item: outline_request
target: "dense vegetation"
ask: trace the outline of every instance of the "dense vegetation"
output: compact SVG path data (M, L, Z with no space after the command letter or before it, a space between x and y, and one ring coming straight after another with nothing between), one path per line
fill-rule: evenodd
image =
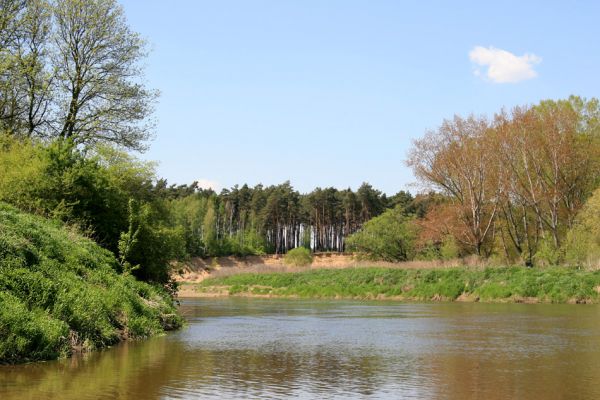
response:
M577 215L599 185L600 167L600 102L596 99L588 100L573 96L566 100L543 101L534 106L516 107L511 112L503 111L490 118L472 116L444 121L440 128L427 134L416 142L408 163L423 184L438 191L446 198L439 205L431 208L419 224L422 229L422 236L438 246L445 237L450 237L459 245L461 254L475 254L481 257L500 257L508 263L522 263L529 266L536 264L557 264L565 261L565 253L570 252L567 238L570 232L592 215Z
M600 108L598 100L574 97L504 110L491 117L454 117L416 141L408 163L430 193L414 197L405 191L389 197L365 183L357 191L322 187L303 195L287 183L265 187L236 186L218 193L191 185L171 186L156 177L150 165L139 162L121 150L142 150L152 133L151 114L156 92L144 86L141 62L146 52L144 40L129 28L122 9L115 0L1 0L0 15L0 130L3 134L0 165L7 174L0 178L0 198L20 208L75 224L119 257L121 268L132 270L139 279L163 283L168 281L167 260L178 257L283 253L300 245L315 251L357 251L369 257L396 260L416 258L447 258L472 255L498 258L508 264L519 263L526 265L572 262L593 266L594 260L573 249L576 225L588 223L578 214L597 186L600 173ZM381 215L363 230L365 222Z
M113 254L58 223L49 221L20 212L14 208L0 203L0 363L55 358L79 348L84 350L103 347L114 343L124 338L143 338L181 325L181 319L177 314L169 296L165 291L139 281L129 274L117 274L119 266Z
M150 165L139 162L121 150L142 150L152 133L151 114L156 92L144 86L141 62L146 53L144 40L129 28L122 9L115 0L1 0L0 15L0 130L3 134L0 165L6 174L0 178L0 199L24 209L80 226L102 245L118 256L122 269L131 269L138 278L161 283L168 281L167 260L178 257L282 253L301 245L315 251L357 251L369 257L396 260L416 258L446 258L471 255L500 258L508 264L555 264L569 260L593 265L591 259L568 249L576 225L586 223L577 215L600 182L600 106L598 100L574 97L504 110L491 117L455 117L415 142L408 163L430 193L414 197L405 191L389 197L365 183L357 191L319 188L308 194L301 194L288 183L265 187L235 186L218 194L192 185L171 186L156 177Z
M143 76L140 62L146 53L144 41L127 24L122 7L114 0L0 0L0 131L24 137L69 140L78 145L86 146L98 143L111 143L131 149L143 149L152 132L149 118L156 92L143 86Z
M109 147L88 148L86 153L65 142L53 142L49 144L0 135L0 200L14 205L24 210L62 221L79 229L119 257L120 262L119 269L130 268L135 276L143 280L163 284L169 282L168 261L179 256L183 251L184 244L182 230L172 226L165 193L154 183L155 177L152 165L137 161L127 154Z
M144 43L127 25L122 8L113 0L0 0L0 362L46 359L68 354L74 349L90 349L109 345L121 339L145 337L182 324L172 304L173 287L169 274L169 261L185 254L183 231L171 223L166 184L157 182L152 164L139 161L124 151L143 149L152 133L150 115L156 93L144 87L140 62L145 54Z
M0 199L23 210L61 221L77 228L119 257L119 271L131 272L141 280L163 284L169 283L168 261L183 255L183 233L170 224L171 218L166 202L165 184L158 184L152 164L140 162L123 150L141 150L152 133L148 118L152 110L154 91L144 87L141 62L145 53L144 41L128 27L122 8L115 0L32 0L0 0Z
M600 271L589 272L557 267L527 269L520 267L496 267L483 269L472 269L462 268L422 270L391 268L369 268L325 269L291 273L243 274L205 280L199 285L199 290L205 292L219 292L226 286L230 295L268 295L313 298L401 299L412 300L455 300L459 298L472 301L509 301L514 302L533 301L562 303L567 302L598 302L600 295L597 290L600 285Z

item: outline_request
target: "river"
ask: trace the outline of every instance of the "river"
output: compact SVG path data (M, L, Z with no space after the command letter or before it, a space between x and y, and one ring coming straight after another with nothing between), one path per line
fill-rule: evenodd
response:
M225 298L221 299L184 299L180 309L190 322L183 330L143 342L125 343L106 350L64 360L15 366L0 366L0 399L232 399L237 398L276 399L287 397L303 399L396 399L400 398L431 399L598 399L600 393L600 305L578 305L373 302Z

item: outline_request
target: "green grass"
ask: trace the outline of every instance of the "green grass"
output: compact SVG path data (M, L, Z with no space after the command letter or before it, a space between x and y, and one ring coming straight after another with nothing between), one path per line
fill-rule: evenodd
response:
M325 269L291 273L243 274L204 280L199 287L199 291L210 292L226 286L231 295L253 294L310 298L356 298L360 299L391 298L411 300L455 300L459 297L482 301L508 301L512 302L533 301L558 303L573 302L599 302L600 296L597 290L600 286L600 271L590 272L558 267L540 269L517 267L495 267L483 269L456 268L423 270L388 268L367 268Z
M0 203L0 363L12 363L56 358L69 355L74 349L90 350L105 347L124 339L135 339L148 337L181 326L182 320L177 314L171 299L162 289L137 281L132 277L118 274L116 261L114 256L91 241L69 230L57 223L24 213Z

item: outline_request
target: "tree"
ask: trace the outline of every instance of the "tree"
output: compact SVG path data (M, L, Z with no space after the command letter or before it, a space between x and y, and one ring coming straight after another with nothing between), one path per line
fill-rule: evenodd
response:
M19 17L27 5L25 0L0 0L0 50L4 51L12 46L15 42L18 35L18 30L20 23Z
M417 227L418 234L415 243L416 250L420 257L427 259L432 258L443 258L443 248L450 243L459 248L458 253L472 253L472 247L467 243L470 243L470 233L466 226L461 221L462 216L459 208L454 205L449 197L444 199L435 199L434 206L428 207L425 213L422 217L415 219L414 223ZM461 251L461 247L466 249L466 251Z
M541 243L559 250L566 231L572 226L575 216L597 184L599 154L598 117L600 112L597 100L587 100L572 96L568 100L544 101L537 106L515 108L510 115L502 114L496 116L496 133L500 144L496 146L498 161L508 169L502 183L502 209L504 230L519 254L526 254L526 263L531 265Z
M145 54L145 44L138 34L132 31L126 23L122 8L113 0L57 0L54 12L56 26L55 43L56 51L53 58L58 89L59 125L54 127L59 138L71 140L75 143L87 145L99 142L110 142L126 148L141 150L151 131L151 127L146 121L152 110L152 102L157 94L145 88L139 80L141 73L139 62Z
M416 237L416 227L412 222L412 217L406 215L402 206L397 206L372 219L365 224L361 230L348 237L346 240L348 250L360 253L368 258L373 259L389 261L405 261L412 258L414 254L414 244Z
M460 222L465 226L468 236L463 238L456 238L472 248L477 255L488 255L491 249L484 246L494 232L494 224L498 210L500 166L494 162L493 152L489 138L490 125L488 119L471 116L465 119L455 115L454 120L445 120L438 130L429 132L421 139L416 141L408 162L418 178L452 198L460 216Z
M141 280L162 284L167 284L171 281L169 262L182 257L185 247L182 229L167 226L157 209L149 204L141 204L134 200L129 200L128 230L121 232L118 246L119 250L118 257L124 273L131 273Z
M44 136L43 127L48 128L50 123L48 116L53 96L52 92L54 75L53 71L49 69L49 40L51 32L51 17L52 9L46 0L29 0L22 19L20 34L17 40L18 44L19 81L23 88L23 105L22 130L26 136L30 137L35 134Z
M572 225L577 213L598 183L600 168L600 106L597 99L589 100L572 96L566 100L545 100L534 106L516 107L510 112L503 111L495 115L493 121L472 117L465 119L456 116L452 121L445 121L439 129L416 141L409 162L418 177L428 186L438 190L452 200L451 204L434 205L434 210L428 211L422 225L428 225L435 230L443 229L461 244L470 246L476 254L485 256L502 251L509 261L521 259L526 265L532 266L535 259L555 263L567 231ZM436 222L442 215L444 223Z
M384 196L381 191L375 189L369 184L364 181L357 191L357 198L360 204L360 218L363 223L375 216L380 214L384 210L386 201Z
M18 83L20 79L17 51L22 20L22 16L26 7L26 0L0 0L0 129L5 132L13 134L17 132L17 125L21 116L22 94L19 89Z
M214 201L208 200L206 212L203 219L202 226L202 240L204 244L205 248L205 255L211 255L213 256L220 255L219 252L217 238L217 231L216 226L217 220Z
M146 140L151 136L153 124L150 118L157 93L145 87L140 62L146 54L144 40L128 26L122 9L115 0L0 0L0 130L13 135L69 140L77 146L89 146L101 142L110 143L128 149L143 150Z

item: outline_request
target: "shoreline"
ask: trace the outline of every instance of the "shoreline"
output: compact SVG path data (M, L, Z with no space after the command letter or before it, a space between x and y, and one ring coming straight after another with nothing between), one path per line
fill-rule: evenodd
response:
M369 267L339 269L306 269L300 272L256 272L218 277L207 277L200 282L187 282L182 284L178 293L179 298L218 298L231 297L262 298L366 300L421 302L467 302L545 304L600 304L600 271L580 271L563 267L556 267L540 269L528 269L521 267L490 267L482 269L463 268L429 269L409 269Z
M331 297L303 297L295 295L259 294L248 292L230 294L227 290L219 292L202 292L187 288L185 290L178 292L177 299L213 299L236 298L261 299L279 299L302 300L340 300L373 301L383 301L412 303L416 302L425 303L473 303L496 304L569 304L573 305L582 304L600 304L598 301L593 301L590 299L570 299L565 302L553 302L547 299L529 298L516 297L496 299L488 299L484 300L467 294L462 295L455 299L440 297L435 297L427 299L399 296L365 296L345 297L341 296ZM185 286L192 286L191 283Z

